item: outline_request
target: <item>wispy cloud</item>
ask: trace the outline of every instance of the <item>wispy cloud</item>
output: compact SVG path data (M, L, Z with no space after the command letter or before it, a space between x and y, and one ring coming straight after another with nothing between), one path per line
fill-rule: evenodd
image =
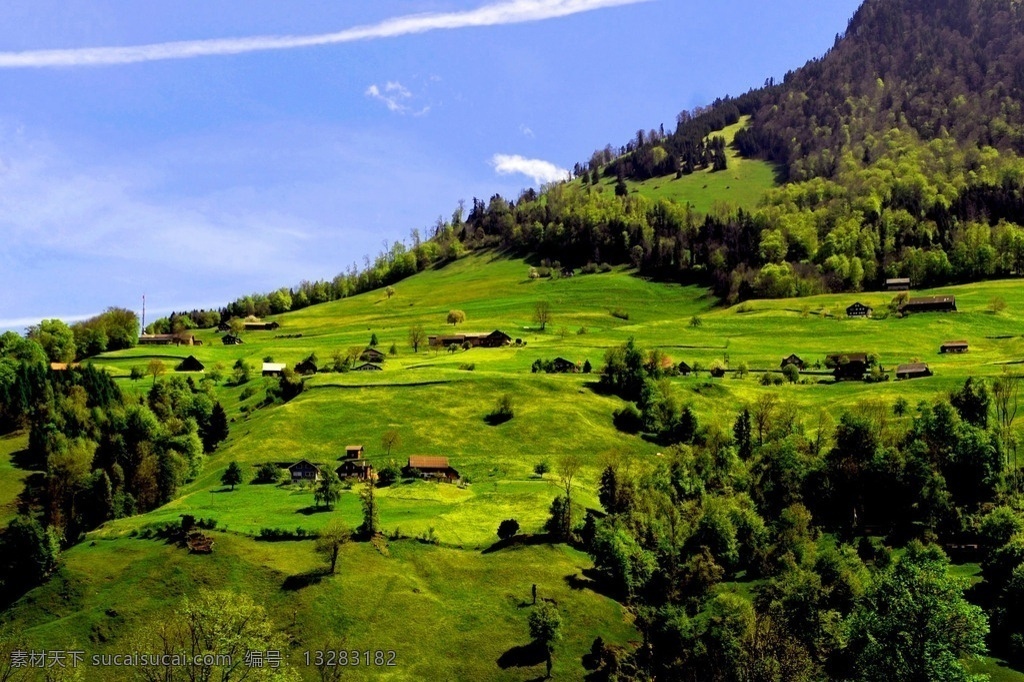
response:
M172 42L134 46L102 47L0 52L0 68L34 68L96 66L220 55L232 55L260 51L292 49L396 37L433 31L502 25L548 20L611 7L635 4L651 0L505 0L467 11L408 15L385 20L375 24L355 27L332 33L302 36L274 35Z
M520 124L520 131L524 136L532 139L535 138L535 134L533 130L529 127L524 124Z
M382 87L372 83L365 92L366 96L384 103L388 110L401 114L411 113L415 116L423 116L431 110L429 105L414 111L410 105L413 95L410 90L397 81L389 81Z
M499 175L521 174L532 178L537 185L563 180L569 175L569 171L547 161L539 159L530 159L517 155L495 154L490 161Z

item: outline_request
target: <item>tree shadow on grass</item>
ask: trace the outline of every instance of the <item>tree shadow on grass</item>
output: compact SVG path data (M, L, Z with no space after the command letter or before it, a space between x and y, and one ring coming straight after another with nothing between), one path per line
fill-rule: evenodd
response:
M216 494L222 493L226 493L235 492L229 487L226 486L219 489L212 490L209 492Z
M543 665L546 661L546 654L544 646L540 643L535 641L525 645L515 646L509 649L500 656L497 660L498 666L503 669L532 667L538 665ZM543 676L538 679L544 679Z
M569 588L575 591L589 590L593 592L617 601L622 601L623 595L611 586L602 574L594 569L584 569L579 573L565 575L564 580Z
M312 505L296 510L296 513L302 514L307 516L319 513L325 513L333 510L325 506L318 506Z
M489 554L503 549L524 546L546 544L551 544L553 541L551 535L546 533L539 534L518 534L510 538L496 542L482 551L481 554Z
M313 585L318 584L329 574L320 568L309 572L288 576L284 581L281 589L285 591L297 591Z

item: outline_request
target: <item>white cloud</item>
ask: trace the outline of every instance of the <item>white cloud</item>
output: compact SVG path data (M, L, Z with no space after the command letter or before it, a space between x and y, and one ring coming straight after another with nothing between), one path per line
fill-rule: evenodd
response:
M291 49L396 37L433 31L524 23L563 17L605 8L635 4L651 0L505 0L467 11L408 15L385 20L376 24L355 27L332 33L302 36L256 36L239 38L186 41L119 47L103 47L0 52L0 68L33 68L95 66L221 55L230 55L261 51Z
M383 102L390 111L401 114L410 113L415 116L423 116L431 110L429 105L416 110L412 109L410 105L413 95L410 90L397 81L388 81L382 88L376 84L371 84L367 89L364 94L369 97Z
M495 154L490 161L499 175L521 174L530 177L537 185L564 180L569 175L569 171L559 167L552 163L541 159L530 159L517 155Z
M532 139L535 138L535 134L533 130L529 127L524 124L520 124L520 131L524 136Z

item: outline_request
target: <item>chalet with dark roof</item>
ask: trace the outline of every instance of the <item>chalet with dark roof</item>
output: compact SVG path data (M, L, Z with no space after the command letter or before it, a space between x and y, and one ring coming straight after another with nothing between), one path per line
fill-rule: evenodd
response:
M358 359L363 362L381 363L385 361L386 357L384 353L373 347L368 347L363 350Z
M784 358L781 362L780 368L784 369L787 365L794 365L802 370L806 368L806 363L800 357L795 354L791 354L791 355Z
M513 338L499 330L495 330L488 333L470 333L428 336L428 345L432 347L447 347L453 344L459 346L467 344L471 347L498 348L511 344Z
M969 343L965 340L958 340L956 341L948 341L942 344L940 348L940 353L946 354L947 353L966 353L969 349Z
M904 315L914 313L937 312L957 312L955 296L946 295L948 296L938 296L916 297L910 298L903 304L899 308L899 312Z
M873 309L866 305L859 302L856 302L846 308L846 313L848 317L869 317L872 315Z
M239 345L244 343L240 336L236 335L232 333L227 333L222 338L222 343L225 345Z
M933 376L933 374L926 363L910 363L897 366L896 375L897 380L911 379L918 378L923 378Z
M573 362L562 357L558 357L551 361L551 365L553 373L580 373L580 368Z
M315 482L320 480L321 474L320 468L306 460L302 460L288 467L289 472L293 483L306 482Z
M407 465L403 470L403 475L410 476L418 475L423 478L451 482L457 481L460 477L458 472L450 465L447 457L433 456L409 456Z
M179 344L180 346L181 340L177 335L173 334L141 334L138 340L138 345L166 345Z
M358 459L364 457L365 449L363 445L346 445L345 450L344 459Z
M681 376L687 376L692 373L692 368L687 363L683 361L678 364L678 370Z
M364 459L352 459L345 461L337 467L336 472L339 478L346 479L356 479L362 481L375 479L377 476L372 465Z
M181 372L203 372L205 369L205 365L197 359L192 354L185 359L176 367L176 371Z
M911 282L910 278L890 278L885 281L885 287L887 291L908 291L911 287Z

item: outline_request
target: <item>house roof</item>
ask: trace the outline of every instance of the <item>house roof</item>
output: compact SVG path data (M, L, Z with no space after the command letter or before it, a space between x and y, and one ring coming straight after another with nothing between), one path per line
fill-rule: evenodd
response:
M274 363L264 362L262 366L262 371L267 372L282 372L285 368L285 363Z
M890 278L886 280L886 284L909 284L911 280L908 278Z
M847 307L847 310L854 308L859 307L870 309L871 309L871 306L869 306L858 301L854 303Z
M414 468L422 470L427 469L445 469L450 468L448 457L436 456L410 456L408 459L408 466Z
M929 366L925 363L910 363L899 365L896 370L897 374L912 373L925 373L929 371Z
M934 296L914 297L909 299L904 305L905 306L937 304L950 303L955 303L955 296L947 295L945 296Z
M139 336L139 341L162 340L175 340L175 334L143 334Z
M961 346L966 347L969 345L967 340L955 340L953 341L947 341L942 344L942 347L950 347Z
M286 468L289 470L305 465L305 467L310 467L319 471L321 468L313 464L307 460L300 460L300 461Z
M367 362L364 363L359 365L352 368L354 372L355 371L381 370L383 369L378 365Z
M347 450L360 450L364 449L364 445L346 445L345 448Z

